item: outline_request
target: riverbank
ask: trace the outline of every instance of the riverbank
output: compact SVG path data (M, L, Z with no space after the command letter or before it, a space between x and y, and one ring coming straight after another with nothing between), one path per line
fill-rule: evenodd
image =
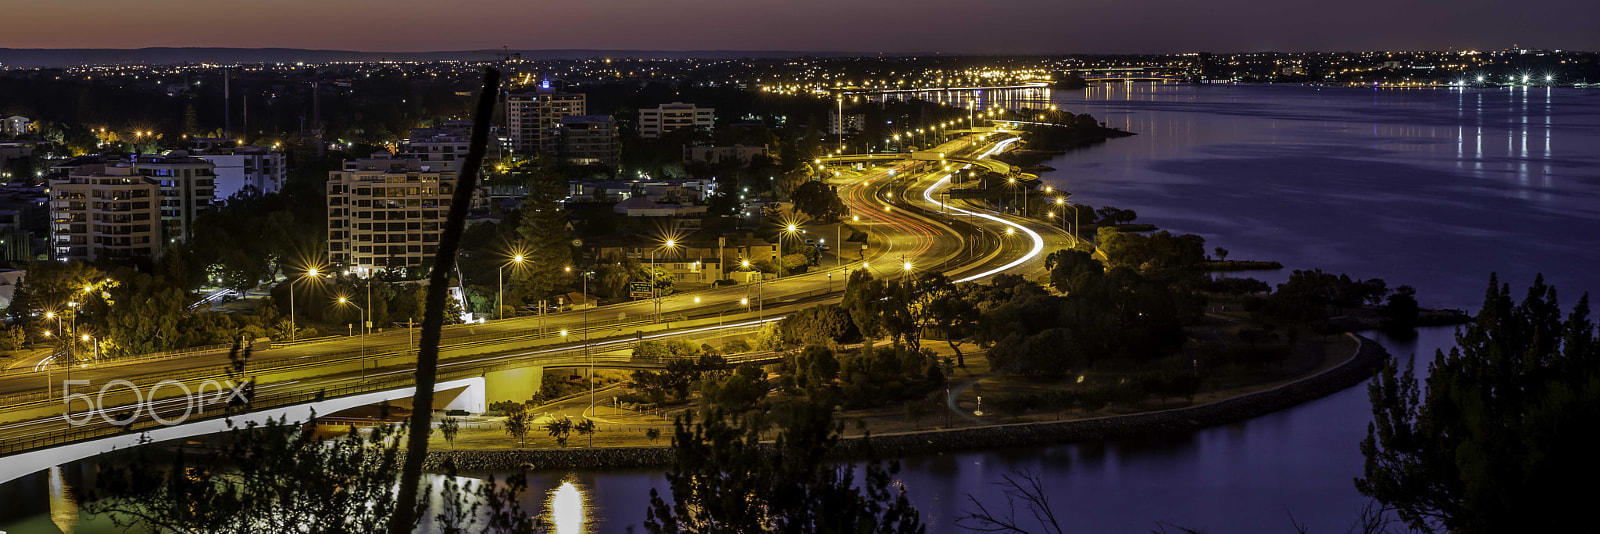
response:
M1021 128L1023 141L1021 147L991 157L997 160L1020 167L1025 172L1035 173L1055 170L1042 164L1069 151L1102 143L1110 139L1136 135L1126 131L1101 126L1091 118L1083 121L1075 121L1071 124L1051 125L1027 125Z
M1350 358L1322 372L1275 387L1195 406L1133 414L1066 421L1017 423L965 428L897 433L841 440L839 460L859 460L871 456L889 458L918 454L966 451L1009 446L1048 445L1182 433L1245 420L1304 403L1358 385L1370 377L1390 357L1384 348L1369 338L1346 333L1358 343ZM425 466L431 470L441 470L446 458L452 459L457 469L465 472L519 469L544 470L598 470L651 468L669 465L672 458L669 446L554 449L430 450Z

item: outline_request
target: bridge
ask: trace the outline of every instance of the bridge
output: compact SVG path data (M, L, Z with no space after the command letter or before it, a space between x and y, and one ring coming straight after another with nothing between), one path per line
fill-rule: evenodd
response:
M712 340L723 337L743 337L795 310L838 299L844 276L852 268L869 268L881 276L903 276L900 262L915 259L919 269L939 269L959 281L976 281L1005 272L1039 272L1046 243L1067 244L1067 234L1050 224L990 212L965 200L938 201L954 175L976 166L1016 175L1015 169L988 158L1018 141L1015 137L997 141L970 134L923 154L840 156L829 163L857 162L880 166L841 186L841 197L862 220L851 223L867 230L874 250L867 261L756 284L736 286L560 314L448 327L441 345L437 409L481 411L491 402L525 399L537 392L544 370L585 368L656 369L666 362L635 361L625 353L638 341L656 339ZM72 378L89 384L70 392L44 391L47 377L37 372L0 377L0 407L0 483L50 466L132 445L216 433L227 418L239 422L287 416L293 420L381 402L404 403L413 393L414 348L408 330L372 336L276 346L256 352L239 372L228 367L227 351L207 350L74 368ZM248 412L229 412L224 408L237 387L247 380L255 386ZM779 354L755 353L731 357L734 362L771 362ZM949 164L924 167L927 172L897 172L894 167L933 161ZM660 320L646 319L654 309L663 314ZM69 426L62 417L85 422Z

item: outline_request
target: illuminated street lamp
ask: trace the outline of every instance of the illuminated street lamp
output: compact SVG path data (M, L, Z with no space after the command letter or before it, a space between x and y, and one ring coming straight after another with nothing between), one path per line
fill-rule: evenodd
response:
M365 378L365 361L366 333L365 326L368 322L367 312L365 308L356 304L345 296L341 296L336 300L340 306L347 305L354 307L358 310L358 317L361 321L364 327L361 339L361 351L362 377Z
M295 285L301 280L308 278L319 278L318 270L315 266L309 269L301 276L291 280L290 287L291 312L290 317L291 328L290 337L291 340L297 338L298 330L296 319L295 302Z
M497 274L499 285L499 292L497 293L496 308L496 319L503 319L503 291L504 287L503 276L503 271L505 267L515 264L519 265L523 263L525 259L523 255L519 253L514 255L507 263L501 265L497 270ZM570 272L570 267L568 267L566 272Z
M652 249L651 260L651 285L653 298L655 302L655 322L660 322L660 313L659 276L657 271L655 262L657 253L661 248L665 248L669 250L675 250L676 244L675 239L667 238L660 247Z
M791 223L786 225L782 235L779 238L778 275L780 279L784 274L783 235L789 235L791 236L797 232L798 225Z

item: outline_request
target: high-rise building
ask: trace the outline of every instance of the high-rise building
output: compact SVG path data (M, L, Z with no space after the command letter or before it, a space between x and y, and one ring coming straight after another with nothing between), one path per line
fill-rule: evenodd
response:
M714 120L714 108L698 107L691 103L674 102L667 104L662 104L654 108L640 109L639 130L640 135L645 138L656 138L681 128L693 128L708 132L712 129Z
M214 208L216 177L214 164L199 158L190 156L185 151L172 151L160 156L136 156L134 166L138 173L157 182L161 191L160 207L164 243L186 242L198 217Z
M157 180L141 175L133 162L123 161L110 164L87 164L70 169L66 177L49 180L52 223L51 245L55 259L93 261L104 259L121 260L153 259L158 257L162 246L160 197L162 188Z
M573 115L562 117L557 133L558 147L556 152L560 164L570 166L602 166L615 169L619 164L619 151L618 136L614 120L610 115Z
M195 156L214 164L215 184L214 198L224 200L240 193L268 194L280 191L286 179L286 168L284 155L267 147L245 146L208 150Z
M194 223L200 215L213 209L216 196L216 165L179 149L160 155L141 155L135 156L93 155L74 158L51 167L60 176L70 176L81 173L79 169L101 168L106 169L127 168L136 175L147 177L159 186L157 206L161 220L159 240L165 244L185 242L192 231Z
M858 134L865 130L866 119L864 114L846 114L841 116L838 112L829 112L829 124L827 133L831 135L852 134Z
M327 184L328 234L329 260L336 269L368 274L376 269L421 267L436 254L440 235L448 214L449 206L457 179L457 173L416 159L395 159L380 157L345 162L345 169L330 172Z
M524 155L555 150L553 134L562 116L587 114L586 95L579 93L564 93L551 88L547 82L533 92L507 94L506 100L507 126L513 150Z

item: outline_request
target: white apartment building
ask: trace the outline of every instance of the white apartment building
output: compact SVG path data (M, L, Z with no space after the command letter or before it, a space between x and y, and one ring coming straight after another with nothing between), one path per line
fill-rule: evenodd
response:
M397 157L403 159L415 159L442 170L458 171L466 157L470 148L472 121L468 120L442 121L438 126L427 128L413 128L408 139L402 141ZM499 143L490 143L486 148L485 163L500 159Z
M23 135L29 132L31 128L32 121L26 117L13 115L8 117L0 118L0 135L12 135L14 136Z
M455 170L446 170L416 159L393 159L380 157L346 162L343 170L330 172L327 184L328 234L328 257L336 270L349 270L365 276L376 269L421 267L436 254L440 235L447 216L457 177Z
M681 128L693 128L708 132L712 129L714 120L714 108L697 107L690 103L674 102L667 104L662 104L654 108L640 109L639 132L643 138L656 138Z
M829 125L827 133L831 135L850 134L858 134L865 130L866 119L864 114L849 114L841 116L838 112L829 112Z
M542 151L553 151L555 147L554 131L560 124L560 119L566 116L587 114L586 95L579 93L563 93L550 88L548 82L533 92L507 94L506 99L507 126L512 149L521 154L533 154Z
M227 199L239 194L271 194L281 190L287 175L284 155L266 147L246 146L237 148L215 149L197 155L197 157L213 164L215 176L215 199Z
M71 169L66 178L51 179L49 183L51 216L52 220L51 243L54 259L93 261L102 259L125 260L153 259L159 256L162 247L160 198L161 187L155 180L141 175L132 163L124 161L112 164L90 164Z

